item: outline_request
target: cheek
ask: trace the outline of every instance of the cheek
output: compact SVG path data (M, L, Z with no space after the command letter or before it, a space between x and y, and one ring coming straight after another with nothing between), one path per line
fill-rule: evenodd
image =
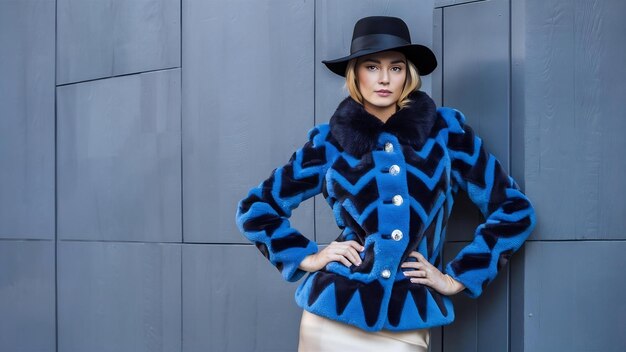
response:
M358 71L357 74L357 86L361 87L362 86L369 86L373 83L372 82L376 80L375 74L371 72L367 71Z
M400 75L397 77L396 86L398 88L403 88L406 80L406 75Z

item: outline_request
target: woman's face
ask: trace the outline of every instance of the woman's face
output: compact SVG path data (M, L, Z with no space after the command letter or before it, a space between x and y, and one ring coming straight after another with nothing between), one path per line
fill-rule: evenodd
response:
M364 105L367 111L379 117L380 115L388 117L396 111L396 105L403 90L407 74L406 58L402 53L394 51L386 51L365 56L358 59L356 67L356 72L358 88L364 99Z

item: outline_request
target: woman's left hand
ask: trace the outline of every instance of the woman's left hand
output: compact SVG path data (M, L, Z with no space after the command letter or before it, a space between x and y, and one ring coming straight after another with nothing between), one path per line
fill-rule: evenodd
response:
M409 256L417 259L417 262L409 261L402 263L401 268L412 268L416 270L404 271L404 275L410 278L411 282L426 285L445 295L453 295L465 289L463 284L446 274L444 274L429 262L421 253L414 251Z

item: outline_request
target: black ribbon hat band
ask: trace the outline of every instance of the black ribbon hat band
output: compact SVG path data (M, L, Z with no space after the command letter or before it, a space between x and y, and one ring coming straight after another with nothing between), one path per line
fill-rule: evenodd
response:
M345 72L348 62L352 59L379 52L391 50L402 52L417 68L421 76L430 74L437 67L437 61L435 55L428 47L417 44L411 44L410 36L408 28L404 21L396 17L378 16L361 18L356 24L354 28L350 51L350 55L338 59L322 61L331 71L341 76L345 76Z
M408 42L402 38L394 35L388 34L373 34L369 35L366 35L353 39L351 45L350 53L353 54L359 51L364 50L376 50L381 45L392 48L393 47L398 47L408 45L410 45L410 42Z

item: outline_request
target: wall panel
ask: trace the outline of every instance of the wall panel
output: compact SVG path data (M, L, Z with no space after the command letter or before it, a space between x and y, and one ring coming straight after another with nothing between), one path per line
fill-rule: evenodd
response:
M595 351L620 352L626 350L626 340L623 335L626 330L626 306L623 299L623 293L626 288L624 278L626 241L572 241L562 242L542 241L527 243L526 250L524 282L525 286L524 305L524 350L542 352L561 350L566 351Z
M58 351L125 352L143 351L160 352L181 351L181 249L179 244L120 243L60 241L58 247Z
M180 66L180 0L135 0L131 1L121 0L57 0L57 83L61 84L153 70L166 69Z
M64 86L58 88L57 142L58 174L58 237L64 239L135 241L181 241L180 69L173 69Z
M509 5L508 0L495 0L464 4L443 9L443 104L460 110L466 116L466 121L483 140L485 148L497 158L504 168L508 171L509 159ZM453 240L467 240L473 238L475 228L482 221L480 213L467 197L463 194L457 200L454 213L449 226L449 238Z
M463 112L475 132L484 139L485 147L498 158L504 168L508 170L509 144L509 69L510 65L509 44L509 2L505 0L492 0L444 8L444 57L443 64L445 68L443 105L454 107Z
M186 242L248 243L236 228L234 220L237 202L246 196L249 189L259 184L268 177L273 169L286 163L293 152L307 141L307 133L313 126L313 42L314 36L313 1L214 1L184 0L183 8L183 133L184 228ZM313 203L304 203L295 213L294 224L302 233L313 239Z
M53 241L30 241L0 240L0 351L22 352L41 351L54 351L56 347L55 289L55 247Z
M55 0L0 1L0 238L29 239L54 239L54 100Z
M626 95L626 45L624 41L626 26L623 16L626 11L626 1L533 1L527 0L523 9L526 13L524 50L525 56L525 91L523 103L526 114L525 166L527 191L534 201L539 214L551 214L541 218L533 238L550 240L561 239L625 239L624 232L626 225L626 184L621 180L626 168L622 154L626 147L626 140L623 136L626 124L622 101Z
M183 245L183 352L220 351L292 352L297 350L299 324L302 310L295 304L294 295L297 284L284 281L279 271L270 264L253 245Z

